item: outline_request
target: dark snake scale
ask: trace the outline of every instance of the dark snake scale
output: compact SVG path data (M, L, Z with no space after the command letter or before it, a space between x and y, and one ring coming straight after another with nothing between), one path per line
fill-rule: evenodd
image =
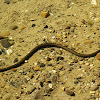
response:
M22 65L23 63L24 65L25 60L28 60L34 53L43 48L55 47L64 49L65 50L79 57L88 58L88 57L92 57L96 56L96 54L100 52L100 50L97 50L97 51L90 54L82 54L75 51L67 47L60 44L52 43L45 43L38 45L34 48L24 57L19 61L13 65L9 66L5 68L0 68L0 72L3 72L9 70L13 68L16 68Z

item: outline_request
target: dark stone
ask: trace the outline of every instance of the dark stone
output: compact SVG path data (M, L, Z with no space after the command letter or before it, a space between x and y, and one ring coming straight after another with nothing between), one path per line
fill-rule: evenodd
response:
M43 82L40 82L40 86L43 87Z
M4 48L8 48L12 45L10 44L8 39L3 39L1 40L1 44Z
M52 63L48 63L50 64L47 64L47 66L53 66Z
M37 25L33 24L32 23L32 27L35 27Z
M53 75L51 73L47 73L46 76L46 78L49 78Z
M65 90L66 94L71 96L75 96L75 93L73 91L69 90Z
M44 63L40 63L40 67L45 67L45 64Z
M22 80L26 83L28 83L28 82L27 78L25 78Z
M57 82L58 78L58 77L59 76L56 75L52 76L52 82L55 83Z
M48 57L47 56L46 61L50 61L51 59L52 58Z
M19 29L18 28L18 26L14 25L9 27L13 30Z
M48 28L47 24L46 26L45 24L44 28Z
M14 63L18 62L18 58L15 58L14 61Z
M75 83L73 84L78 84L80 82L77 80L73 82Z
M6 54L5 49L1 49L1 52L4 54Z
M59 56L58 58L57 56L57 61L65 59L63 57Z
M75 64L76 63L78 62L78 59L75 59L73 60Z
M0 52L0 56L2 54L1 50Z
M74 68L70 67L69 66L68 71L72 71L73 69Z
M10 4L11 0L4 0L4 3L9 4Z

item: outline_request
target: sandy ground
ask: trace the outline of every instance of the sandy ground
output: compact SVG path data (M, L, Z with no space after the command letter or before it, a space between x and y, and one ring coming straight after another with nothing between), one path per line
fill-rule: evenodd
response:
M59 44L65 45L74 50L78 52L86 54L91 53L99 49L100 49L100 0L97 0L97 5L95 6L91 4L91 0L0 0L0 34L4 35L3 37L8 38L10 42L13 42L13 45L6 48L4 47L9 45L9 43L4 42L0 44L0 68L9 66L13 64L18 60L22 59L27 53L37 45L41 43L48 42L61 43ZM88 58L84 58L78 57L62 49L53 47L51 48L47 48L40 50L33 55L28 61L19 67L14 69L9 70L5 72L0 72L0 99L3 100L61 100L100 100L100 61L94 57ZM49 17L48 15L46 19L41 16L41 11L45 11L49 13ZM7 50L13 51L8 55Z

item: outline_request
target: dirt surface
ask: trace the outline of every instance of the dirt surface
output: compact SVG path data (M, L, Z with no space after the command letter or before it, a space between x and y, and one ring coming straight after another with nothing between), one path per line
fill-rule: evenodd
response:
M97 5L92 5L90 0L0 0L0 51L0 69L11 65L15 63L19 60L23 58L29 51L39 44L46 42L50 42L57 43L67 46L72 49L76 51L84 54L88 54L100 49L100 0L97 0ZM28 60L22 65L17 68L12 69L4 72L0 72L0 99L3 100L100 100L100 61L95 58L97 57L84 58L78 57L60 48L51 47L53 48L48 48L42 49L38 51ZM48 14L47 18L43 18L40 13L44 11Z

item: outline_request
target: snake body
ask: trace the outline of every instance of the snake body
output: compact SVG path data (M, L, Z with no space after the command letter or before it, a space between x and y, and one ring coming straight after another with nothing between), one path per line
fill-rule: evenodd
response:
M65 50L79 57L83 57L84 58L96 56L96 54L100 52L100 50L97 50L97 51L90 54L82 54L75 51L67 47L60 44L52 43L42 43L44 44L40 44L38 45L34 48L24 57L19 61L16 63L12 65L5 68L0 68L0 72L3 72L9 70L13 68L16 68L22 65L25 61L26 60L28 60L34 53L43 48L55 47L64 49Z

